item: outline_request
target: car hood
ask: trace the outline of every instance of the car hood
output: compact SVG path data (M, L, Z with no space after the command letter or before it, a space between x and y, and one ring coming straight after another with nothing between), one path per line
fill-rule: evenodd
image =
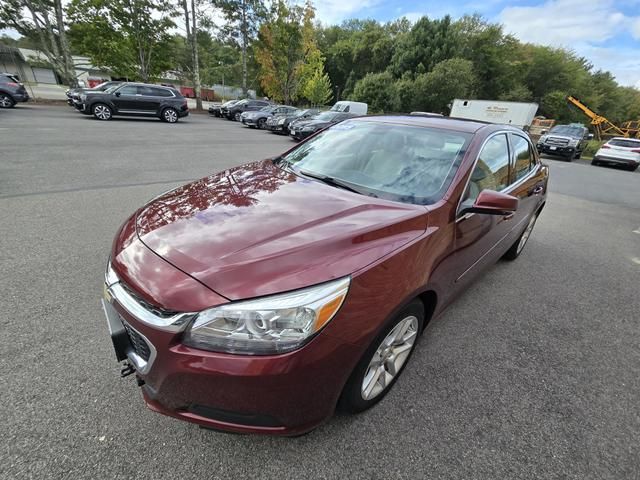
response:
M424 207L393 202L348 192L280 169L268 160L228 170L180 187L153 200L137 213L136 228L139 239L158 255L231 301L296 289L352 274L417 238L426 230L428 210Z
M567 140L572 141L579 141L580 139L578 138L566 135L562 135L558 134L549 133L545 135L547 135L547 139L552 138Z

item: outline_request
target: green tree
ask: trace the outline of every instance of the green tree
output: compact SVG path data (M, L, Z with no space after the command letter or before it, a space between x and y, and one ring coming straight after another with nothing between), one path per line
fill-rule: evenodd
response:
M370 112L390 112L396 110L397 100L394 85L394 79L390 72L384 72L380 73L370 73L356 83L354 89L352 96L354 100L368 103Z
M52 67L68 86L76 86L77 82L74 65L66 35L64 12L62 0L4 0L0 5L0 28L12 28L25 37L29 38L45 56Z
M171 49L171 35L167 32L175 26L172 17L176 14L172 4L165 0L72 0L69 9L69 17L73 22L70 28L70 35L74 46L82 53L89 56L94 64L109 69L117 75L149 81L168 69L172 67Z
M329 76L321 70L316 70L310 79L308 79L303 89L303 95L311 102L312 106L321 106L325 105L329 102L333 95L331 87L331 82Z
M248 85L248 53L250 45L255 38L259 31L261 23L266 19L267 10L263 0L211 0L213 5L220 10L224 18L225 22L221 29L223 36L238 45L241 50L242 74L242 86L244 94L247 95Z

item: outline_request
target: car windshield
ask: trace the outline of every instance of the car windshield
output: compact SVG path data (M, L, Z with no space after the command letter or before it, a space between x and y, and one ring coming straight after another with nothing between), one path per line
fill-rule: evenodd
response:
M326 111L326 112L319 113L319 114L314 117L315 120L328 121L332 121L335 117L339 116L337 112Z
M430 204L440 199L448 187L465 152L472 135L448 130L376 122L348 120L331 127L282 157L280 161L302 175L328 178L336 183L341 183L363 194L407 203Z
M582 138L584 131L581 127L573 127L565 125L560 125L562 126L557 126L551 129L550 134L564 135L569 136L576 138Z

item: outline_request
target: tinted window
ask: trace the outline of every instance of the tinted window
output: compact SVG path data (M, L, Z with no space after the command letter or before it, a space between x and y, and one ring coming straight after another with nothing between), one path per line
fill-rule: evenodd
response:
M508 186L509 182L509 153L506 134L499 134L488 140L481 152L475 167L471 175L468 188L465 196L465 200L475 200L481 191L487 189L497 191L502 190Z
M134 85L126 85L128 86L124 86L117 91L123 95L135 95L139 93L138 91L138 87Z
M516 181L527 175L533 168L532 156L528 141L524 138L518 135L511 134L511 138L515 161L515 176L514 180Z
M144 87L144 95L147 95L161 97L171 97L173 96L171 92L169 90L160 88L148 87Z
M294 169L331 177L349 184L359 191L369 195L408 203L427 204L438 200L447 188L472 135L430 128L362 121L345 121L326 130L284 156L284 161L290 162Z
M613 139L606 143L612 146L616 146L630 148L640 148L640 140L626 139Z

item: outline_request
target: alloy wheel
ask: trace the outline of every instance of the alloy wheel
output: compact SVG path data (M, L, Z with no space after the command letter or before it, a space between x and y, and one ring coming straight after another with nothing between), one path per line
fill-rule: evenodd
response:
M163 114L165 121L169 123L173 123L177 122L178 118L178 116L176 111L172 109L166 109Z
M521 236L518 244L517 251L517 255L521 252L527 242L534 227L538 215L534 215L530 220L525 230Z
M234 117L235 121L239 121L241 120L241 116L240 113L236 113Z
M385 337L375 352L368 366L361 385L361 395L364 400L371 400L381 394L393 381L402 369L414 346L418 335L418 318L412 315L401 320Z
M108 120L111 118L112 114L110 108L105 105L96 105L94 108L94 114L98 119L103 120Z
M13 100L7 95L1 95L0 98L0 107L3 108L9 108L13 106Z

